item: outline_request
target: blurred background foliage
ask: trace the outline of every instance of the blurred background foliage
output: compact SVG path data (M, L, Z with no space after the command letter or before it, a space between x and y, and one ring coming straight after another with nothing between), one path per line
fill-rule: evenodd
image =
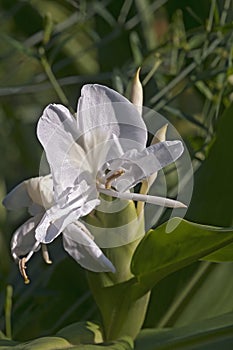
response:
M233 110L233 68L232 63L233 49L233 4L231 0L182 0L178 1L170 0L56 0L1 0L0 64L0 149L1 153L0 172L0 190L1 198L20 181L38 175L39 164L42 150L35 136L35 127L44 107L51 102L61 102L74 109L83 84L90 82L105 84L128 96L132 78L138 66L142 66L141 73L145 96L144 105L155 109L173 123L187 144L196 173L193 199L186 218L197 222L222 226L232 226L233 171L232 152ZM12 261L9 247L12 232L20 225L27 216L26 212L8 213L0 205L0 330L9 336L12 328L14 338L20 340L51 334L72 322L86 320L99 320L99 314L91 296L85 278L85 272L62 251L59 239L51 248L53 266L46 266L39 254L34 256L29 266L32 283L28 286L24 285L16 266ZM194 264L166 278L154 288L144 327L181 326L227 313L233 312L233 285L231 264L220 265L205 262ZM10 290L9 285L13 287L13 298Z

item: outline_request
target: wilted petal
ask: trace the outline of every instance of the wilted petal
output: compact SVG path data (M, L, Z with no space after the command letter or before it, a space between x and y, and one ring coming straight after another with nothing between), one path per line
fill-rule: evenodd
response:
M108 164L108 169L114 171L121 168L124 172L123 176L118 177L112 182L112 186L119 191L125 191L130 188L134 186L143 179L147 178L154 173L178 159L182 153L184 148L183 147L182 142L177 140L178 141L167 141L158 143L149 147L145 149L141 152L139 152L134 149L127 152L122 156L118 159L114 160ZM111 176L111 171L106 175Z
M130 147L141 151L146 145L147 137L147 132L145 124L138 111L137 108L124 97L115 91L105 86L94 84L95 85L88 84L83 87L81 91L81 97L79 98L77 110L77 118L78 128L82 134L90 133L90 131L96 132L97 130L102 132L102 136L108 134L112 135L116 135L119 139L124 152Z
M79 226L78 222L69 225L63 233L63 241L64 249L83 267L89 270L96 272L115 272L115 268L108 258L106 257L101 250L83 228Z
M34 246L35 247L37 242L35 238L35 228L40 220L42 215L38 215L28 220L22 225L17 229L13 235L11 242L11 250L13 258L17 261L22 257L27 255L34 250ZM38 250L40 246L38 246L36 250Z
M85 157L84 150L75 142L80 135L78 134L76 120L65 107L61 105L51 104L44 110L43 114L38 123L37 132L38 137L44 149L52 172L56 194L58 195L75 181L76 179L83 170L81 165Z

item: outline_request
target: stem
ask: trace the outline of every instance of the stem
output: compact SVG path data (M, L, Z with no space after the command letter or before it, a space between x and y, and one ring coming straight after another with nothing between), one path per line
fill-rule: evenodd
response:
M39 51L40 55L41 53L40 60L40 61L48 78L56 93L62 103L63 104L69 107L72 113L74 113L73 109L69 106L69 101L68 100L62 89L59 84L51 68L46 56L45 51L43 47L41 47Z
M13 289L11 285L8 285L6 289L6 294L5 311L5 322L6 334L7 338L12 339L12 332L11 323L11 319L12 303Z
M145 235L144 226L144 220L143 211L138 218L134 202L130 201L124 209L115 213L105 213L96 211L96 215L102 224L102 227L108 235L108 229L114 230L114 227L125 227L125 235L129 235L129 237L134 237L134 241L127 244L105 248L105 253L116 269L116 273L103 273L88 272L88 281L95 300L102 316L103 326L105 341L110 341L118 339L126 335L135 338L140 330L143 324L149 300L150 292L146 292L138 296L134 292L134 286L135 280L133 277L130 266L133 254L141 239Z

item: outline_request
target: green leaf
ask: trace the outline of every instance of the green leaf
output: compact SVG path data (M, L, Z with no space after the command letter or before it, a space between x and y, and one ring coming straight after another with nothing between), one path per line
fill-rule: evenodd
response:
M69 341L71 343L76 345L81 344L91 344L103 342L102 335L99 325L95 324L91 322L87 321L88 322L80 322L72 324L58 331L56 335L60 337L62 337Z
M141 283L145 285L148 289L153 287L157 282L172 273L198 260L219 249L228 245L233 242L233 230L214 227L196 224L178 218L174 218L154 230L149 231L140 243L136 250L132 260L131 268L133 273ZM171 233L167 233L168 228L170 231L174 224L174 229Z
M232 149L233 120L232 116L233 112L233 103L222 115L217 126L216 141L212 147L207 158L195 174L193 197L186 216L189 220L193 220L207 224L222 226L232 226L233 224L232 206L233 190L232 182L233 174Z
M233 261L233 244L229 244L229 245L210 254L203 258L202 260L204 260L212 262L226 262Z
M10 349L10 347L14 347L15 349L15 346L19 343L12 340L6 339L0 339L0 350Z
M102 343L97 345L91 344L82 344L75 346L68 342L64 339L60 337L43 337L27 342L16 345L17 343L11 341L7 342L0 341L0 350L11 350L9 349L18 350L59 350L107 350L105 349L114 350L133 350L133 340L129 337L124 337L116 341L106 343Z
M133 350L134 348L133 340L129 337L124 337L116 341L106 343L95 345L81 345L76 347L72 347L72 350L108 350L106 349L113 350Z
M55 350L66 349L70 349L72 345L69 342L62 338L54 337L42 337L44 338L39 338L34 340L22 343L14 346L12 343L6 344L6 346L1 346L1 341L0 344L0 350L7 350L11 349L18 350L52 350L57 349Z
M177 327L185 326L192 323L216 317L230 312L233 313L233 301L232 303L233 286L232 271L233 267L233 263L223 264L211 264L205 263L204 266L208 266L202 276L193 288L185 295L179 308L177 308L168 322L168 324Z
M187 350L217 350L221 349L228 350L232 350L233 336L233 312L222 316L189 325L184 327L169 329L149 329L141 331L135 343L135 350Z

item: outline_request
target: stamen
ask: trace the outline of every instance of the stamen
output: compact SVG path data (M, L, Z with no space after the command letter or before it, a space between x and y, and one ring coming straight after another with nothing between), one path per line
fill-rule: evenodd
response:
M25 284L29 284L30 282L30 281L26 273L26 257L23 257L23 258L19 260L19 270L23 278L24 278L24 282Z
M41 244L42 254L44 261L48 264L52 264L52 260L50 260L49 254L46 244Z
M142 195L137 193L125 192L118 192L114 190L110 189L111 190L107 189L99 188L99 192L100 192L113 197L123 199L123 200L127 200L140 201L165 207L174 208L187 208L187 206L181 202L172 199L149 195Z
M108 177L105 183L105 188L107 189L111 189L111 184L112 182L126 172L122 169L118 169L120 170L116 170L113 174Z

